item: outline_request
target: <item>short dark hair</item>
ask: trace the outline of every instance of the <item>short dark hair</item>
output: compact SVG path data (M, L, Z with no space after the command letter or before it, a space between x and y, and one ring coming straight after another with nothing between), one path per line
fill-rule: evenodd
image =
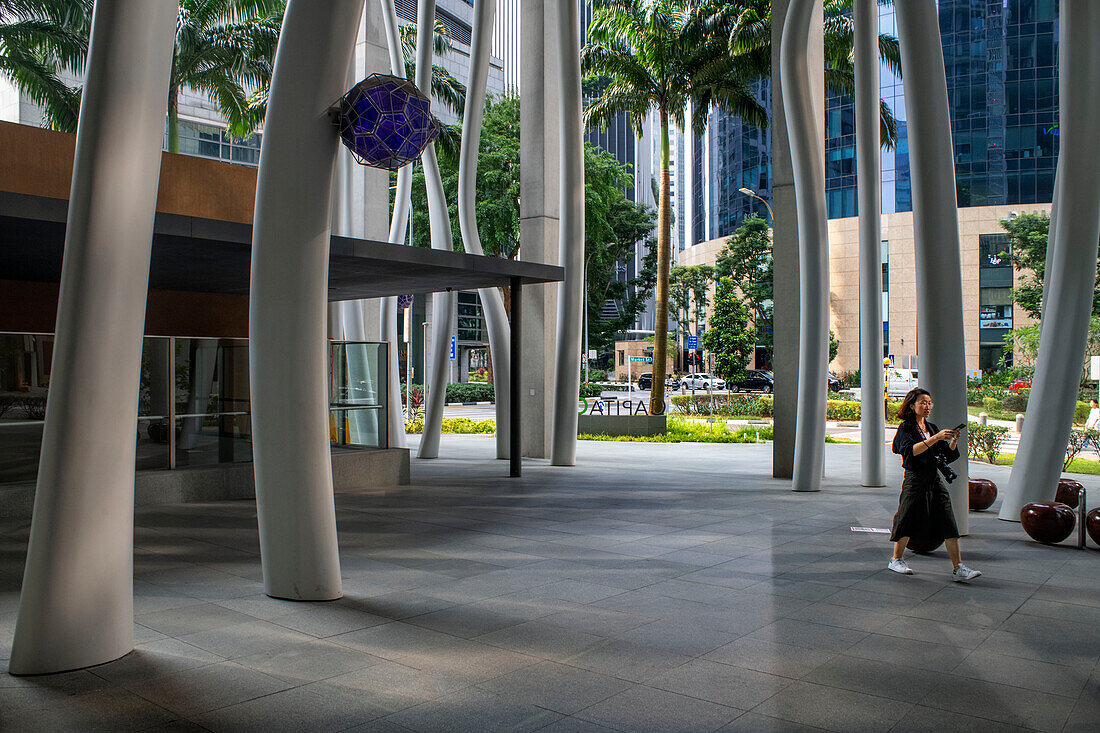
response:
M929 391L920 387L916 387L908 392L905 396L898 411L898 419L905 421L914 420L916 416L912 406L918 398L924 395L932 396Z

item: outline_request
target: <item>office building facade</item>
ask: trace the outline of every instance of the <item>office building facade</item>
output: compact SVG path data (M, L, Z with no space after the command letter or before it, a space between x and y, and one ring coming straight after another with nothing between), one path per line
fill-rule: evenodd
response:
M1058 150L1057 37L1058 14L1055 0L937 0L951 116L960 227L968 369L998 368L1006 332L1029 321L1011 303L1011 283L1019 274L1005 268L1008 242L1000 221L1025 212L1050 212ZM693 181L698 188L693 203L693 242L680 256L681 265L711 261L746 215L764 216L763 205L737 191L743 185L770 200L770 135L719 110L711 113L706 133L694 143ZM906 106L901 79L883 64L880 74L881 94L898 121L898 143L893 149L882 149L881 194L883 220L884 330L886 353L907 364L918 365L914 308L913 227ZM842 346L832 368L838 372L858 370L858 245L854 108L849 98L833 95L826 100L826 203L829 216L832 326ZM895 14L891 5L880 7L880 32L896 36ZM770 82L762 82L759 91L762 101L769 98Z

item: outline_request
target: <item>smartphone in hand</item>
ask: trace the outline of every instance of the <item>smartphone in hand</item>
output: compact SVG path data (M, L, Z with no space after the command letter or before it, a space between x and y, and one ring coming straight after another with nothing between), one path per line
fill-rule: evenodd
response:
M961 423L953 429L957 434L967 427L968 423L966 422L962 422L964 423Z

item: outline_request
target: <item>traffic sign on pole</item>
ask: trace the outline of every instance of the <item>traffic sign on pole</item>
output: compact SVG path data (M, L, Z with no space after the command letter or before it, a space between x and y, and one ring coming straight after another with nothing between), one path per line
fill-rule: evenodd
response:
M698 336L689 336L687 339L687 348L694 351L694 350L698 349Z
M450 342L450 359L455 361L456 357L456 337L452 335Z

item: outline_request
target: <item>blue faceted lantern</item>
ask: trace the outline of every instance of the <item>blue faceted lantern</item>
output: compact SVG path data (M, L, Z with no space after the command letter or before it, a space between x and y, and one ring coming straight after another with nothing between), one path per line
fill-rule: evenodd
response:
M386 74L373 74L357 84L338 103L339 132L341 139L359 163L378 168L396 170L416 159L439 134L441 125L431 113L429 99L409 80Z

